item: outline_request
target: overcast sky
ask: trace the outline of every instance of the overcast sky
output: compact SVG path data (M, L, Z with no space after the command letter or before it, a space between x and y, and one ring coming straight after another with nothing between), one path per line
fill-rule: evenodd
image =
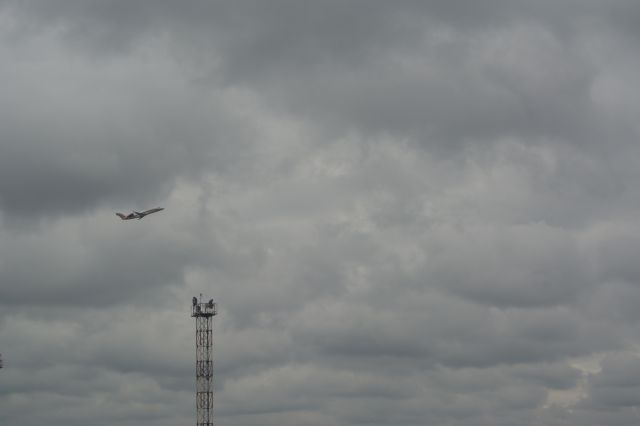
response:
M195 424L194 322L190 315L191 297L202 293L220 304L215 324L215 418L218 425L348 426L352 425L517 426L637 426L640 413L640 2L629 0L434 0L430 1L300 0L0 0L0 351L6 367L0 371L0 423L4 426L167 426ZM166 210L139 221L122 222L113 213L159 206Z

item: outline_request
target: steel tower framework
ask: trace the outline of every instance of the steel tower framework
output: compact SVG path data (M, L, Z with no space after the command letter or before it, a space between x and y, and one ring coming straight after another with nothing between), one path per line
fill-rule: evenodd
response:
M213 347L213 336L212 319L217 313L217 307L212 298L207 302L202 302L202 293L199 299L195 297L192 300L192 311L191 316L195 318L196 322L196 392L197 426L213 426Z

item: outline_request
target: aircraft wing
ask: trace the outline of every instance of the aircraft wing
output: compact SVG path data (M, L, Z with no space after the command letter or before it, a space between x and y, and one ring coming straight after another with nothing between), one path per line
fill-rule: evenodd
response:
M128 220L133 219L133 216L131 215L126 215L122 213L114 213L123 220Z
M147 215L164 210L164 208L158 207L156 208L150 209L140 213L143 215Z

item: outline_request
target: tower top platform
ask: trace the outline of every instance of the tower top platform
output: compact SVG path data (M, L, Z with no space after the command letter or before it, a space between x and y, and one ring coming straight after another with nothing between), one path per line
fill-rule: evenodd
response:
M202 301L202 295L200 295L200 299L193 297L192 302L192 317L211 317L217 315L217 305L213 302L213 298L205 302Z

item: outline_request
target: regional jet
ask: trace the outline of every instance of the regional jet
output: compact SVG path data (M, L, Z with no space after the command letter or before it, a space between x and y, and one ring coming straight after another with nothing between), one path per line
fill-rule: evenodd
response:
M157 212L164 210L164 208L157 207L152 209L141 212L134 211L131 213L126 215L122 213L114 213L123 220L139 219L137 220L139 220L148 215Z

